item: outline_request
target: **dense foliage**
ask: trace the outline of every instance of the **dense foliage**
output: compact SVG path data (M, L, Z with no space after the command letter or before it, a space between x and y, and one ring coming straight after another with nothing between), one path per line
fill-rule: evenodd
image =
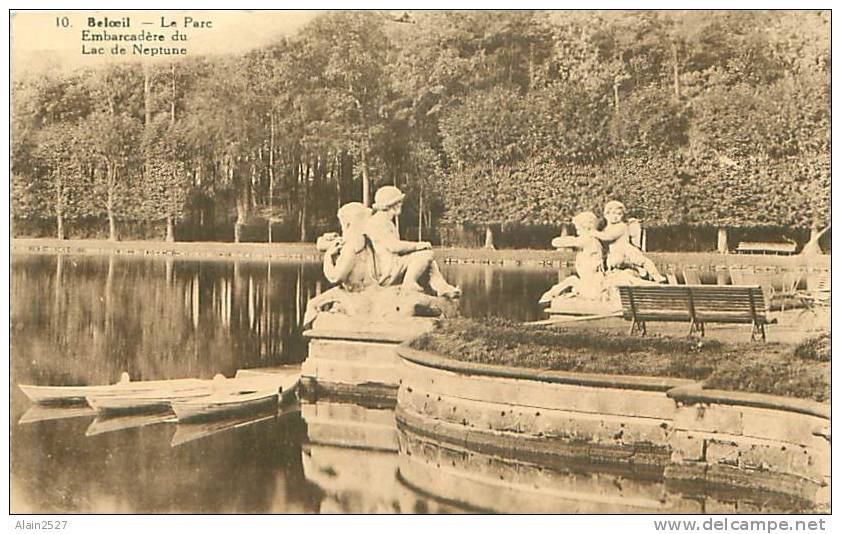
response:
M430 229L441 224L562 224L583 208L598 212L607 198L619 198L648 226L782 226L807 228L829 222L830 74L829 13L800 11L620 12L415 12L400 14L369 12L329 12L316 17L293 37L237 57L194 58L170 64L124 64L74 72L58 71L20 77L14 81L12 129L12 197L14 219L103 220L115 239L120 221L166 222L170 239L175 222L188 220L198 225L228 224L238 240L244 225L256 220L266 225L269 240L274 223L296 228L293 238L307 240L317 228L334 223L335 207L351 200L368 200L376 186L395 183L409 193L403 225Z

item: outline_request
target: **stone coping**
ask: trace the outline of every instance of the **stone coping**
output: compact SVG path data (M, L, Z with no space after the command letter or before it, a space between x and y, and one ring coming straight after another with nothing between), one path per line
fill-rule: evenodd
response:
M151 255L183 258L216 259L252 259L319 260L321 255L312 243L233 243L211 242L172 242L140 240L114 241L91 239L71 239L61 240L45 238L21 239L11 239L11 253L21 252L30 253L43 253L92 254L97 255L110 254L140 256Z
M463 362L409 347L411 340L397 346L397 353L406 360L421 365L459 373L596 387L606 387L618 389L632 389L665 392L668 397L676 401L689 404L698 403L712 403L726 405L755 407L811 415L831 420L831 407L826 404L804 399L791 398L766 394L709 389L703 389L703 383L688 379L661 377L570 372L560 371L542 371L537 369Z
M313 243L289 242L264 243L252 242L241 243L219 242L173 242L142 240L110 241L103 239L83 239L27 238L11 238L11 252L75 253L84 254L154 254L204 258L266 258L318 260L322 257ZM750 265L779 269L804 269L826 271L830 270L831 254L814 257L786 256L751 254L721 254L713 252L647 252L655 263L666 266L673 264L697 267L706 270L712 267L726 269L733 266ZM543 268L554 268L573 265L573 255L545 249L510 249L488 250L477 248L447 247L434 247L436 259L444 263L497 264L504 266L535 266Z
M363 342L374 342L398 344L406 341L406 336L390 332L378 331L380 332L353 331L322 329L311 329L303 331L302 335L307 338L339 340Z
M756 407L805 414L831 420L831 405L809 400L785 397L767 394L733 391L710 389L704 389L702 383L695 383L688 385L676 387L666 392L667 396L677 401L688 404L701 403L712 403L726 405Z
M620 389L629 389L665 392L676 387L696 384L694 380L666 377L620 375L543 370L531 368L484 364L460 361L410 347L411 340L397 346L397 353L403 358L416 364L459 373L545 382Z

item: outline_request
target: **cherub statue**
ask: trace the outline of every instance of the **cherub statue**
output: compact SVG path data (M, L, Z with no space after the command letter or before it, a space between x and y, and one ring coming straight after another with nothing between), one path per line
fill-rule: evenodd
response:
M603 249L601 241L594 236L598 219L594 213L588 211L577 214L572 220L576 230L576 236L561 236L553 239L552 244L555 248L572 248L578 250L575 259L575 267L577 276L570 276L548 290L540 299L539 303L549 303L554 298L568 291L571 295L576 295L589 300L600 300L604 295L604 282L605 278Z
M323 263L323 271L327 279L334 284L339 284L348 291L359 291L375 283L371 253L364 231L373 211L359 202L351 202L344 205L336 213L342 229L342 236L335 233L325 234L319 238L316 245L318 250L324 252Z
M350 295L361 292L365 288L376 284L373 275L373 261L370 249L364 230L372 214L371 209L358 202L351 202L344 205L338 210L337 215L342 231L341 236L333 232L325 234L318 238L316 248L323 253L323 271L327 279L338 286L322 293L308 301L303 323L305 327L311 324L320 312L329 310L335 312L339 311L351 315L357 313L356 307Z
M604 215L608 225L602 231L595 231L591 234L608 246L607 265L608 270L619 269L630 267L638 271L641 269L656 282L664 282L666 278L661 275L653 262L643 254L641 250L631 243L630 223L625 221L625 206L619 201L613 200L606 203L604 210Z
M337 213L343 234L329 233L318 238L316 246L323 254L323 271L326 278L337 286L325 291L308 302L303 324L304 329L312 325L315 329L328 324L330 329L367 329L394 326L396 321L408 328L412 324L423 325L415 319L434 317L457 312L453 299L461 295L460 289L447 283L433 257L430 243L400 240L394 220L400 213L404 196L396 187L386 186L379 189L375 197L375 212L358 202L345 203Z
M457 287L450 285L444 278L435 260L429 242L401 241L395 221L402 211L403 200L405 196L396 186L382 186L375 193L374 214L367 223L366 233L373 247L375 263L375 271L378 283L382 286L401 285L403 291L424 292L426 284L435 295L450 298L458 298L462 291Z

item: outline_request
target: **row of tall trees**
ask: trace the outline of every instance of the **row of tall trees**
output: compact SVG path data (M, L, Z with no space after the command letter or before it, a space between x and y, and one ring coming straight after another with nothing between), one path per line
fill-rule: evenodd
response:
M295 238L309 240L312 229L331 220L337 206L349 200L370 201L374 188L387 182L409 192L405 221L423 234L439 224L560 224L580 209L597 209L609 197L620 198L649 225L816 226L829 221L830 68L829 13L800 11L534 12L416 12L399 14L376 12L330 12L317 17L292 37L241 56L197 58L169 64L128 64L17 81L13 93L13 210L18 220L52 214L60 237L67 219L98 218L108 223L110 237L116 238L118 221L164 222L171 240L178 220L198 225L227 220L237 241L248 223L262 220L270 241L277 223L297 228Z

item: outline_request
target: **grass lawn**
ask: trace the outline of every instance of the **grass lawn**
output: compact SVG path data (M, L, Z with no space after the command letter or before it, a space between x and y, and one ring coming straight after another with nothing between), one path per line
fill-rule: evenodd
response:
M663 376L703 380L708 388L770 394L830 402L830 335L823 334L797 345L773 343L724 343L713 340L651 336L637 337L594 329L567 331L526 325L499 318L455 319L443 322L435 331L414 341L413 347L462 361L554 370L629 375Z

